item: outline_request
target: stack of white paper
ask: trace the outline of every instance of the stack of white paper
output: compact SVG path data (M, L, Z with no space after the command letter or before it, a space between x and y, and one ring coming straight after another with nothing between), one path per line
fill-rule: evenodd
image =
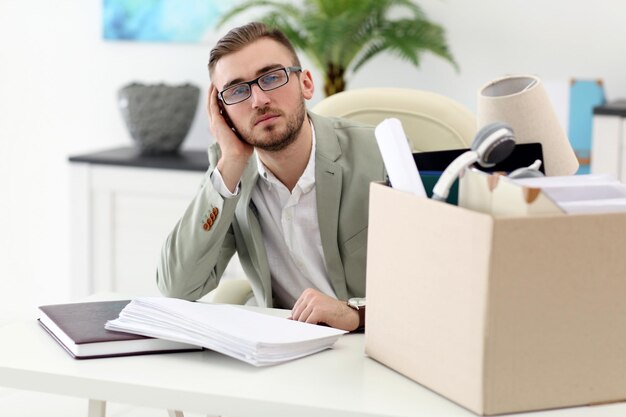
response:
M540 188L542 192L558 205L564 212L572 214L579 213L602 213L626 211L626 185L620 182L610 175L602 174L589 174L570 176L529 178L512 180L516 184L528 187Z
M332 328L299 322L255 312L231 305L217 305L191 302L172 298L144 297L135 299L122 310L118 319L107 322L105 329L126 332L202 346L257 366L262 366L276 364L305 356L331 347L345 331Z

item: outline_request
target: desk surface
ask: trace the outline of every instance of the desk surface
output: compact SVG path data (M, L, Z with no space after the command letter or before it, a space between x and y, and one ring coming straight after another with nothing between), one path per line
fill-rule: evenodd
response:
M30 322L13 323L0 328L0 385L16 388L145 406L239 417L250 416L266 417L293 416L313 417L336 416L448 416L469 417L475 415L364 355L363 350L364 336L357 333L341 337L333 349L291 362L271 367L257 368L212 351L86 360L75 360L69 357L34 320ZM533 417L615 417L626 415L626 403L593 407L585 407L515 415Z

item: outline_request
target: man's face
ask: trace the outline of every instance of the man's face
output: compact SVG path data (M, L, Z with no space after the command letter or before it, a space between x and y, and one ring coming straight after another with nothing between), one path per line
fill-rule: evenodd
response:
M286 85L270 91L262 91L257 84L252 86L251 97L239 103L224 106L234 126L243 140L253 146L269 151L278 151L283 149L295 140L305 119L305 110L304 99L310 99L313 94L313 84L310 72L305 70L301 74L294 72L289 74L289 80ZM252 80L272 70L293 65L290 53L284 46L268 38L258 40L239 51L225 56L216 63L213 73L212 81L218 91L239 83Z

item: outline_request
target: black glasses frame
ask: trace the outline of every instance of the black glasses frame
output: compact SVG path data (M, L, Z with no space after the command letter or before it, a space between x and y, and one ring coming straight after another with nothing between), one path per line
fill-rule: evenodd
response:
M256 84L262 91L271 91L279 88L285 85L289 82L290 78L290 73L294 72L298 72L302 71L302 68L298 66L292 66L288 67L278 68L267 72L261 75L253 80L240 83L230 86L218 93L218 96L223 103L227 105L231 105L240 103L246 100L251 97L252 93L252 86ZM258 81L262 78L268 75L278 71L284 71L287 77L285 83L269 89L264 88L260 85ZM238 101L229 103L225 99L223 95L228 90L240 87L240 86L244 85L249 85L249 93L247 97Z

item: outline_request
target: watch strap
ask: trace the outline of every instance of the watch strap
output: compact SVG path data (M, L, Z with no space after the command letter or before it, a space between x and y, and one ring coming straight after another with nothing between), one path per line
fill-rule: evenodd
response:
M366 306L362 306L358 308L357 311L359 315L359 327L356 329L359 330L364 329L365 325L365 314Z
M364 329L365 325L365 313L366 307L365 305L357 307L352 305L348 302L345 303L351 308L351 309L356 310L359 316L359 326L354 331L354 332L361 331Z

